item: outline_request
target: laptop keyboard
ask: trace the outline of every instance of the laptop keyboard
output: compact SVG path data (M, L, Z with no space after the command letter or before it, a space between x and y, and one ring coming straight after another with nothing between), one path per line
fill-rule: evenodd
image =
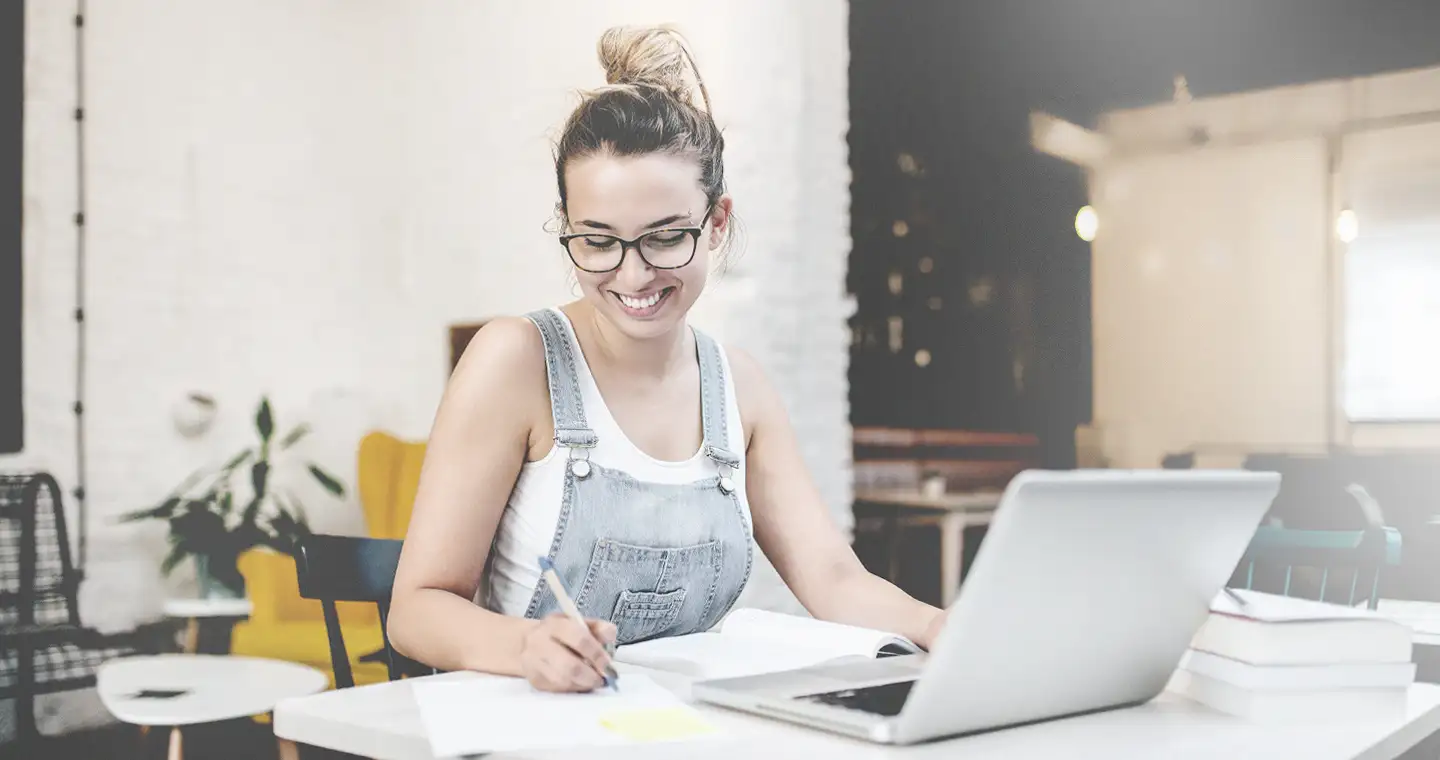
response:
M903 682L803 696L797 699L885 716L895 716L900 713L914 685L914 681Z

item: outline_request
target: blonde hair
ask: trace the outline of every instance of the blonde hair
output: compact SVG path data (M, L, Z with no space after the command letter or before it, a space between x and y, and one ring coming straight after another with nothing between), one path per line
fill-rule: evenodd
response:
M708 204L714 205L725 192L723 156L724 138L712 116L710 95L684 37L670 25L647 27L616 27L605 30L597 44L597 54L608 84L582 94L581 101L566 121L555 149L555 166L559 198L557 213L562 226L568 222L565 170L571 160L601 154L624 156L664 153L695 160L701 171L700 183ZM731 227L727 225L727 245Z
M613 88L636 87L652 87L664 90L680 101L697 108L701 106L692 97L698 91L706 113L712 111L709 95L684 36L669 24L652 27L613 27L604 32L597 44L597 53L608 84Z

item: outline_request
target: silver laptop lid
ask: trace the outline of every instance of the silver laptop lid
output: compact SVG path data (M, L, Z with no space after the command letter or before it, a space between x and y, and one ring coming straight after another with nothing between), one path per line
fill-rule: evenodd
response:
M1160 694L1214 598L1229 578L1280 487L1279 474L1220 470L1088 471L1028 471L1013 479L951 611L946 627L893 729L901 742L992 728L1146 701Z

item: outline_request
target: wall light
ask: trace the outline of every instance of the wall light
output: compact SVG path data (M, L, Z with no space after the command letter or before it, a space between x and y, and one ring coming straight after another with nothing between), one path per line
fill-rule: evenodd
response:
M1359 227L1358 217L1352 209L1346 208L1338 214L1335 225L1336 235L1342 242L1348 244L1352 242L1358 237Z
M1091 242L1095 239L1099 224L1098 214L1091 206L1087 205L1080 208L1075 217L1075 229L1078 236L1085 242Z

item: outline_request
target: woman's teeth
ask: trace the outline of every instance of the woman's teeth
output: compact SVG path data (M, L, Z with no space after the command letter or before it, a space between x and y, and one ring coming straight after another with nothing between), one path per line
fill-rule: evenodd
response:
M641 310L649 308L657 304L663 295L664 291L661 291L644 298L633 298L628 296L616 294L620 301L627 307L632 309Z

